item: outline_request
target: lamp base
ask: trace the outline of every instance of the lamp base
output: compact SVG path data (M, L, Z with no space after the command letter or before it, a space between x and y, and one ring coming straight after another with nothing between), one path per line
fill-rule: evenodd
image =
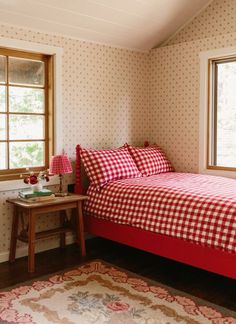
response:
M55 197L64 197L68 196L68 193L66 192L56 192L58 193L54 193Z

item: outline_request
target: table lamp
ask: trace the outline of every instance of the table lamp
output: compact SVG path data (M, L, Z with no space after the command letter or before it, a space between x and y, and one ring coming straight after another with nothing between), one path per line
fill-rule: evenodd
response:
M69 159L66 154L65 156L64 154L62 155L56 155L51 157L49 172L53 175L58 174L59 176L60 181L59 192L55 193L55 196L67 196L68 194L67 192L63 192L62 187L62 179L64 174L72 173L72 167Z

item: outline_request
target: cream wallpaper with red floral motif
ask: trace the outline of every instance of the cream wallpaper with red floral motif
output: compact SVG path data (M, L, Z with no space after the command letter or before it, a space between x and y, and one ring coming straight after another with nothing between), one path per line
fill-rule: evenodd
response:
M169 45L152 50L150 54L150 81L149 95L150 127L149 138L158 143L164 150L177 171L188 172L198 172L199 130L199 108L200 86L200 63L199 52L236 45L236 0L214 0L211 5L173 38Z
M196 40L218 36L224 37L225 34L236 32L236 0L214 0L209 6L198 15L188 24L183 28L167 42L167 45L171 45L179 43L188 42Z

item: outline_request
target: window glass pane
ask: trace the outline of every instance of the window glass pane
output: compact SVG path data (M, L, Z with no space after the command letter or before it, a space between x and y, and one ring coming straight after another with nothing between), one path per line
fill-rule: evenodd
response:
M4 56L0 56L0 83L5 83L6 81L6 57Z
M6 143L0 143L0 168L1 170L6 169L7 169L7 157L6 153L7 151L7 147Z
M0 140L6 140L6 115L4 114L0 114Z
M10 168L17 168L36 167L45 165L44 157L44 153L45 149L44 146L44 142L16 142L14 143L10 143Z
M44 139L44 116L36 115L37 116L31 115L11 115L10 113L9 118L9 134L10 140L14 140L37 139Z
M20 88L22 87L9 87L9 110L12 112L29 112L40 113L44 113L44 90L42 89Z
M6 87L4 86L0 86L0 112L5 112L6 110Z
M217 96L217 129L216 136L217 140L216 147L216 164L219 166L232 167L236 167L236 92L235 88L236 82L236 62L229 62L225 63L218 64L218 73Z
M9 57L9 83L14 84L24 85L28 85L43 86L44 84L44 63L40 61L25 59L17 58L13 57Z

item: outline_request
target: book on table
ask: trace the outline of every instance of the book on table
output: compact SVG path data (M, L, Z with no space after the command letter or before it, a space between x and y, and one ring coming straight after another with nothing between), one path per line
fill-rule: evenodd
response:
M50 196L53 194L51 190L47 189L42 189L41 191L35 192L31 190L27 190L21 191L19 193L19 197L26 199L31 198L39 197Z
M37 196L29 198L21 198L23 197L19 196L19 199L24 202L30 203L45 202L50 201L54 199L55 199L55 195L53 194L52 194L48 196Z

